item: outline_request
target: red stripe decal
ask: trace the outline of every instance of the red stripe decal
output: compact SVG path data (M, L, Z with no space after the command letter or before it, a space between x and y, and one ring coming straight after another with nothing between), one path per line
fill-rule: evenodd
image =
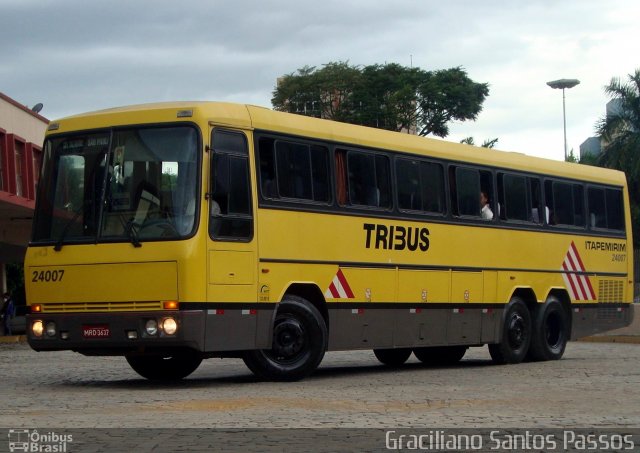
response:
M354 298L354 295L341 269L338 269L337 276L348 298Z

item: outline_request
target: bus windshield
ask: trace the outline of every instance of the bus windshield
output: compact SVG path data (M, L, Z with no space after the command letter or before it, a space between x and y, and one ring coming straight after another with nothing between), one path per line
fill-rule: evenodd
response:
M83 135L54 136L45 141L44 167L34 221L33 242L55 243L58 248L64 243L130 241L138 247L143 240L179 239L190 236L194 230L196 214L196 196L198 184L198 134L195 128L188 126L117 129Z

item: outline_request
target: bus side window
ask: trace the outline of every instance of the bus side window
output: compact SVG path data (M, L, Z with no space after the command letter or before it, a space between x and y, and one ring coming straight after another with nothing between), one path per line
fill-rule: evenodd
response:
M391 208L390 167L387 156L355 151L347 152L348 188L348 194L350 205L373 207L374 208Z
M549 223L549 208L542 201L541 185L539 179L529 177L528 180L529 189L531 197L531 221L538 224ZM540 215L544 212L544 216Z
M529 200L526 177L507 173L500 173L498 176L498 192L499 200L498 209L499 215L502 220L513 221L523 221L521 222L531 221L530 214L531 210Z
M278 191L275 170L274 138L260 137L258 141L260 167L259 171L261 192L263 197L269 199L278 198Z
M253 225L250 190L250 183L247 144L244 134L218 130L214 130L212 141L214 154L212 155L209 233L212 238L222 240L250 240L253 234Z
M545 181L545 194L547 205L550 205L550 224L554 224L576 227L585 227L584 202L584 191L582 185L558 181Z

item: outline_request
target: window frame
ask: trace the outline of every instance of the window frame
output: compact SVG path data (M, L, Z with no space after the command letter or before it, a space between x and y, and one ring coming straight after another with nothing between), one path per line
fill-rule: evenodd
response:
M252 241L255 235L255 216L253 202L250 155L248 137L241 131L232 129L215 127L211 129L210 136L210 153L209 176L209 192L207 193L208 207L208 225L207 230L210 239L216 242L235 242L248 243ZM212 213L215 193L214 181L216 160L217 155L223 155L228 158L244 159L246 167L245 175L248 183L248 206L251 214L232 214ZM218 235L213 231L214 225L213 223L215 218L234 220L249 220L250 232L248 236L238 236ZM244 147L243 152L232 150L217 150L214 146L214 134L221 132L242 137Z
M396 206L394 200L395 196L391 163L392 159L389 153L375 151L341 146L334 147L334 158L336 153L343 152L345 156L346 186L347 202L345 205L339 205L343 207L360 210L370 211L393 212ZM349 163L349 157L354 154L358 154L366 156L370 156L373 160L374 166L374 175L376 178L376 183L374 187L379 189L377 166L377 158L380 157L386 160L387 174L387 184L389 191L387 195L389 199L389 206L377 206L353 203L351 199L351 183Z
M447 187L445 165L443 162L417 157L412 157L409 155L397 155L393 161L393 167L395 182L395 202L398 212L424 216L438 217L443 218L447 216L449 212L448 206ZM439 212L437 211L430 211L422 209L408 209L400 207L400 182L400 174L398 170L398 165L400 161L414 162L418 163L419 190L421 191L421 205L424 207L424 200L422 197L425 193L424 189L422 167L424 165L432 165L438 167L441 171L440 175L441 179L440 193L443 210Z
M271 201L278 203L286 203L306 205L328 206L332 206L334 202L334 196L331 157L332 159L332 151L330 146L324 142L293 138L288 136L264 133L256 133L254 136L254 144L256 144L256 170L259 199ZM288 143L294 145L299 145L306 146L309 158L310 186L312 199L282 196L280 192L279 169L277 153L277 145L279 142ZM320 201L313 199L314 193L314 183L313 178L314 172L312 152L314 147L323 148L326 154L327 186L328 201ZM273 179L275 186L275 196L264 193L264 187L263 173L261 168L262 160L262 149L260 142L263 138L272 141L271 150L273 158Z
M618 187L587 183L585 186L587 225L589 230L602 233L611 233L626 234L626 225L624 195L624 188ZM592 226L590 220L591 212L591 205L589 193L590 190L600 190L603 192L604 204L604 211L606 227L602 227ZM609 199L607 195L607 191L613 191L618 192L620 197L621 219L622 229L609 228Z
M586 182L559 178L545 178L543 184L543 199L545 208L550 208L550 219L555 218L553 223L550 222L546 224L553 229L564 229L574 231L580 231L587 230L587 219L586 210L587 206L586 199ZM555 188L556 184L570 185L572 201L572 210L571 215L574 220L574 224L558 223L557 218L557 211L556 192ZM579 187L582 191L581 199L583 222L579 225L575 224L576 211L575 196L575 187ZM547 187L547 183L551 183L551 196L553 204L552 208L547 204L548 198Z

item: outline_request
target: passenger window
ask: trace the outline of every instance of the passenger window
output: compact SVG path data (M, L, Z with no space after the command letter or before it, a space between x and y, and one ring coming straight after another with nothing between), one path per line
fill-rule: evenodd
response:
M215 239L240 240L246 240L251 239L253 232L253 226L251 202L247 143L244 134L226 131L215 130L212 137L213 151L211 173L210 215L209 230L210 236Z
M262 137L259 140L260 178L260 184L263 197L272 199L283 198L328 203L330 199L329 194L330 181L329 176L328 148L324 147Z
M279 196L286 198L294 198L312 200L311 167L309 151L309 146L287 142L277 141L276 146L277 174Z
M527 178L530 191L531 201L531 221L538 224L542 224L545 222L548 224L550 220L549 216L550 212L549 208L543 202L540 179L530 177Z
M625 229L623 209L623 198L622 191L617 189L606 189L607 222L608 229L615 230L624 231Z
M420 175L419 161L404 159L398 159L396 162L396 176L398 191L398 207L402 210L410 210L417 211L422 210L422 193Z
M452 195L452 199L457 201L455 215L479 217L484 220L493 220L495 206L492 199L493 193L493 189L492 176L490 172L470 168L458 167L453 167L451 174L454 180L452 185L454 192Z
M606 205L605 196L605 190L602 188L596 188L590 187L587 192L588 194L589 218L589 226L592 228L606 229L607 227Z
M389 208L391 204L390 175L388 158L385 156L351 151L347 153L348 187L349 201L351 205L367 206L377 208Z
M624 231L624 217L622 213L622 190L596 187L589 187L587 191L589 213L588 220L590 228Z
M550 224L580 227L584 227L585 223L584 212L583 188L581 185L556 181L545 181L545 192L546 202L550 210Z
M498 177L499 208L500 218L504 220L513 221L531 221L531 211L527 189L527 179L523 176L508 174L499 174Z
M441 165L435 163L401 158L396 161L396 177L398 189L398 207L402 210L419 211L437 213L444 213L445 209L444 188L444 180L443 169Z

